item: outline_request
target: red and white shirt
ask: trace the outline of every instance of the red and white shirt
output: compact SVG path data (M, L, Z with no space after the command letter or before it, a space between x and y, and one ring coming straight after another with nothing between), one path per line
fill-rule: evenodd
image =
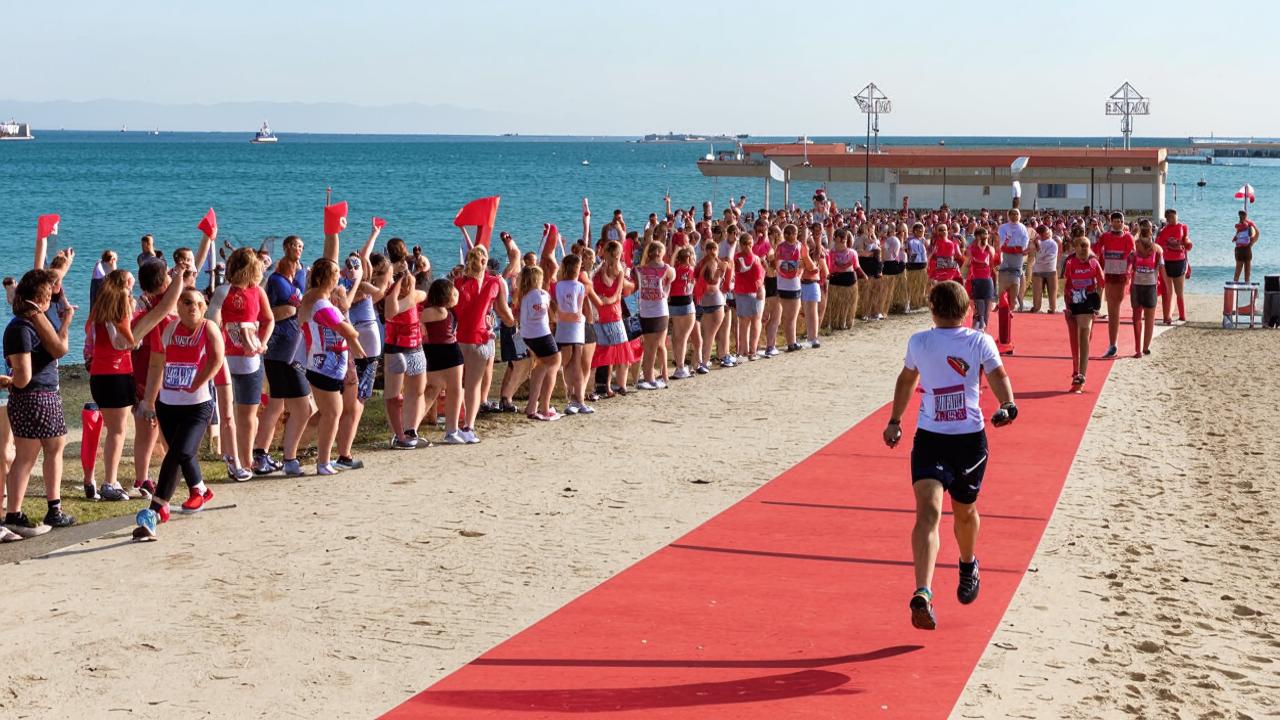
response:
M985 422L980 405L980 379L982 374L991 372L1002 365L994 339L988 334L963 327L950 328L935 328L913 334L908 342L904 364L906 368L918 371L924 394L920 405L917 427L930 432L952 435L978 432L984 429Z

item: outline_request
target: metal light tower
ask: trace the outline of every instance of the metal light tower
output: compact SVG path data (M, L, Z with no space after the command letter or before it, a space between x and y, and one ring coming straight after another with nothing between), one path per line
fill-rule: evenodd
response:
M870 208L869 185L869 170L871 147L871 137L873 129L876 135L876 152L879 153L878 139L879 127L878 122L880 114L889 114L892 109L891 101L874 83L870 83L854 96L861 112L867 116L867 123L865 153L864 198L864 209L869 212Z
M1133 117L1137 115L1149 115L1150 99L1141 95L1127 80L1119 89L1112 94L1106 104L1106 116L1122 116L1121 128L1124 139L1124 149L1130 149L1131 145L1130 141L1133 130Z

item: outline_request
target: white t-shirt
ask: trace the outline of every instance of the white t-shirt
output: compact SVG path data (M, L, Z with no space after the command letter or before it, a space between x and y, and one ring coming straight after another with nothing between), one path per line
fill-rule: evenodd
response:
M535 289L523 296L520 303L520 336L524 339L531 339L543 337L551 334L549 320L550 296L545 290Z
M990 335L967 328L935 328L913 334L908 342L904 366L920 373L920 384L925 393L920 405L917 428L941 434L963 434L981 431L985 424L980 404L980 376L1002 365L994 340Z
M999 226L998 233L1001 249L1005 246L1023 249L1023 254L1017 254L1005 253L1000 264L1000 269L1006 271L1021 270L1025 254L1030 242L1028 230L1021 222L1007 222Z

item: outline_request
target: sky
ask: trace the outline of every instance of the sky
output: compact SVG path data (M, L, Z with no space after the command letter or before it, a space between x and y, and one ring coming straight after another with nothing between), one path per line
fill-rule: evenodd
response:
M1103 115L1104 100L1127 79L1152 101L1152 115L1136 119L1136 135L1280 136L1280 94L1265 90L1280 64L1280 43L1264 41L1260 32L1229 33L1241 13L1211 11L1204 2L954 2L789 4L754 0L618 3L579 0L458 2L368 0L358 3L321 0L108 3L62 0L8 4L3 12L6 63L23 71L5 73L0 88L0 115L9 116L5 101L80 101L107 99L176 105L245 102L333 102L367 106L421 104L422 121L402 130L467 133L474 113L443 114L433 123L434 105L511 120L484 124L523 133L631 135L665 131L767 135L849 135L865 128L851 95L873 80L893 100L893 113L880 121L886 135L1117 135L1120 119ZM1250 28L1272 28L1280 19L1280 3L1252 3L1245 13ZM278 131L310 131L323 119L302 117ZM100 128L119 127L120 119L104 117Z

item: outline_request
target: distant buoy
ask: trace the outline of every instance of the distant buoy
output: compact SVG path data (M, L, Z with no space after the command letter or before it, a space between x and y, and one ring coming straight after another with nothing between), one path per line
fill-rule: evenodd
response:
M582 166L589 166L590 164L588 160L583 160L581 163Z
M1196 184L1197 186L1202 188L1206 186L1207 185L1207 181L1202 177Z

